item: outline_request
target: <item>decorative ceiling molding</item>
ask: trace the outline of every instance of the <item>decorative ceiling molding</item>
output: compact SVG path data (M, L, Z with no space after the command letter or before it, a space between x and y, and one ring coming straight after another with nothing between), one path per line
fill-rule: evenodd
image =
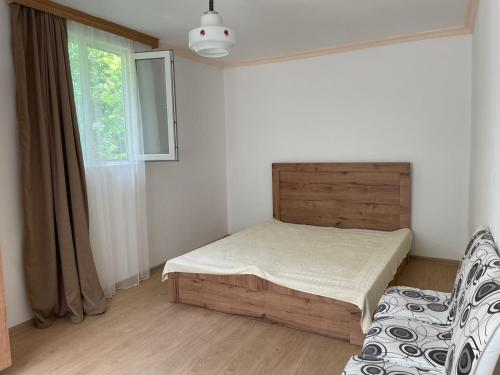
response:
M242 61L224 64L224 67L230 68L246 66L268 64L322 56L342 53L371 48L403 43L413 42L423 40L464 35L472 33L464 27L450 28L393 37L359 43L352 44L336 47L298 53L289 55Z
M469 30L471 34L474 32L478 9L479 7L479 1L481 0L470 0L468 9L465 21L465 27Z

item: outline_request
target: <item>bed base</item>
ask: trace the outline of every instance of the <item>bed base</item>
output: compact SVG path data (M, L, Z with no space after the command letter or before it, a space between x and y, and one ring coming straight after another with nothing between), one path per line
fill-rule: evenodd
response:
M187 273L168 273L168 295L170 303L179 303L197 306L227 313L247 316L281 324L285 326L316 334L348 341L355 345L362 345L364 338L360 323L361 317L361 311L357 306L343 301L302 292L277 285L254 275L214 275ZM406 258L400 266L394 279L389 286L398 278L407 263Z

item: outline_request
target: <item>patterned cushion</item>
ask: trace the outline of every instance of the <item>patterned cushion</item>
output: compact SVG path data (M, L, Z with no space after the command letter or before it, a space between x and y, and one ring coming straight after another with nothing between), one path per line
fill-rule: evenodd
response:
M399 287L388 288L380 300L373 320L377 320L389 317L408 318L434 324L446 325L448 318L448 308L451 297L451 293L446 293L407 287Z
M397 317L413 319L433 324L450 325L453 323L457 306L457 298L464 294L465 285L463 282L464 275L470 264L473 255L478 246L485 242L494 242L488 226L481 226L475 232L467 244L464 256L462 257L452 293L451 294L406 287L394 287L387 289L380 301L375 314L375 320L391 317Z
M349 361L346 367L342 373L342 375L442 375L445 373L441 372L433 371L411 367L404 366L381 360L372 360L360 357L352 357Z
M469 241L463 258L466 258L468 254L473 248L478 246L482 241L486 240L491 242L495 242L494 241L489 228L486 226L480 226L474 233Z
M477 251L480 247L489 246L495 248L494 241L488 227L480 227L475 233L470 241L460 265L456 283L452 293L452 298L450 302L448 321L450 324L454 324L458 315L463 308L464 307L465 297L469 288L474 285L472 280L478 267L480 266L482 253Z
M471 247L466 256L469 260L469 264L465 269L463 281L465 286L458 297L456 305L450 351L447 361L447 374L459 375L474 374L479 365L493 369L495 364L483 363L494 358L500 351L500 334L495 334L500 326L500 257L492 240L486 240ZM487 371L482 371L480 375L488 375ZM483 352L489 353L483 356Z
M405 366L420 368L426 370L443 371L449 349L450 341L452 334L449 328L409 319L399 318L386 318L373 323L366 337L362 351L362 357L368 359L378 359L385 360Z

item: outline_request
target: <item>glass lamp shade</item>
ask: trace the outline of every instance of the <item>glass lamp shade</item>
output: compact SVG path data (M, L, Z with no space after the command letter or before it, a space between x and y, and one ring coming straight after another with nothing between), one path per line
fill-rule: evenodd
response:
M222 18L216 11L211 11L205 13L201 18L201 26L190 31L189 34L189 48L201 56L211 58L220 58L228 55L230 50L235 45L235 39L233 30L223 26L222 23Z

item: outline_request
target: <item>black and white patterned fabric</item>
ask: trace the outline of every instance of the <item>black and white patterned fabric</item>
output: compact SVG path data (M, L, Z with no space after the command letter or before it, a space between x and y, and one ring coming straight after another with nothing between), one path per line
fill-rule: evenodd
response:
M373 323L365 338L361 358L386 360L406 366L436 371L444 371L444 369L452 335L449 327L444 327L414 320L403 318L386 318Z
M486 241L490 243L494 244L494 240L490 231L489 227L485 226L480 226L474 233L469 241L463 258L465 259L474 248L478 246L483 242Z
M349 361L345 369L342 373L342 375L444 375L444 373L411 367L401 365L382 360L372 360L360 357L352 357Z
M455 321L457 308L461 300L459 299L465 297L465 290L470 286L470 282L467 282L466 278L469 270L474 263L474 258L475 251L482 243L488 243L495 246L493 238L488 227L484 226L480 226L474 233L468 243L463 257L460 263L450 300L449 305L448 323L451 324Z
M449 313L448 310L451 297L451 293L446 293L401 286L388 288L379 302L374 318L375 321L390 317L407 318L433 324L447 325Z
M449 355L447 359L446 374L451 375L466 375L470 374L487 375L491 374L500 353L500 334L498 333L500 325L500 257L492 239L487 236L469 248L464 260L468 264L464 268L463 279L464 287L459 293L455 307L455 313L452 327L453 331Z
M463 294L465 283L463 282L465 270L470 261L470 255L477 246L486 241L493 242L492 236L488 227L483 226L477 229L467 244L464 256L462 257L452 293L445 293L406 287L394 287L387 289L380 301L375 313L374 320L384 319L390 317L397 317L413 319L433 324L446 325L451 325L454 320L458 297Z

